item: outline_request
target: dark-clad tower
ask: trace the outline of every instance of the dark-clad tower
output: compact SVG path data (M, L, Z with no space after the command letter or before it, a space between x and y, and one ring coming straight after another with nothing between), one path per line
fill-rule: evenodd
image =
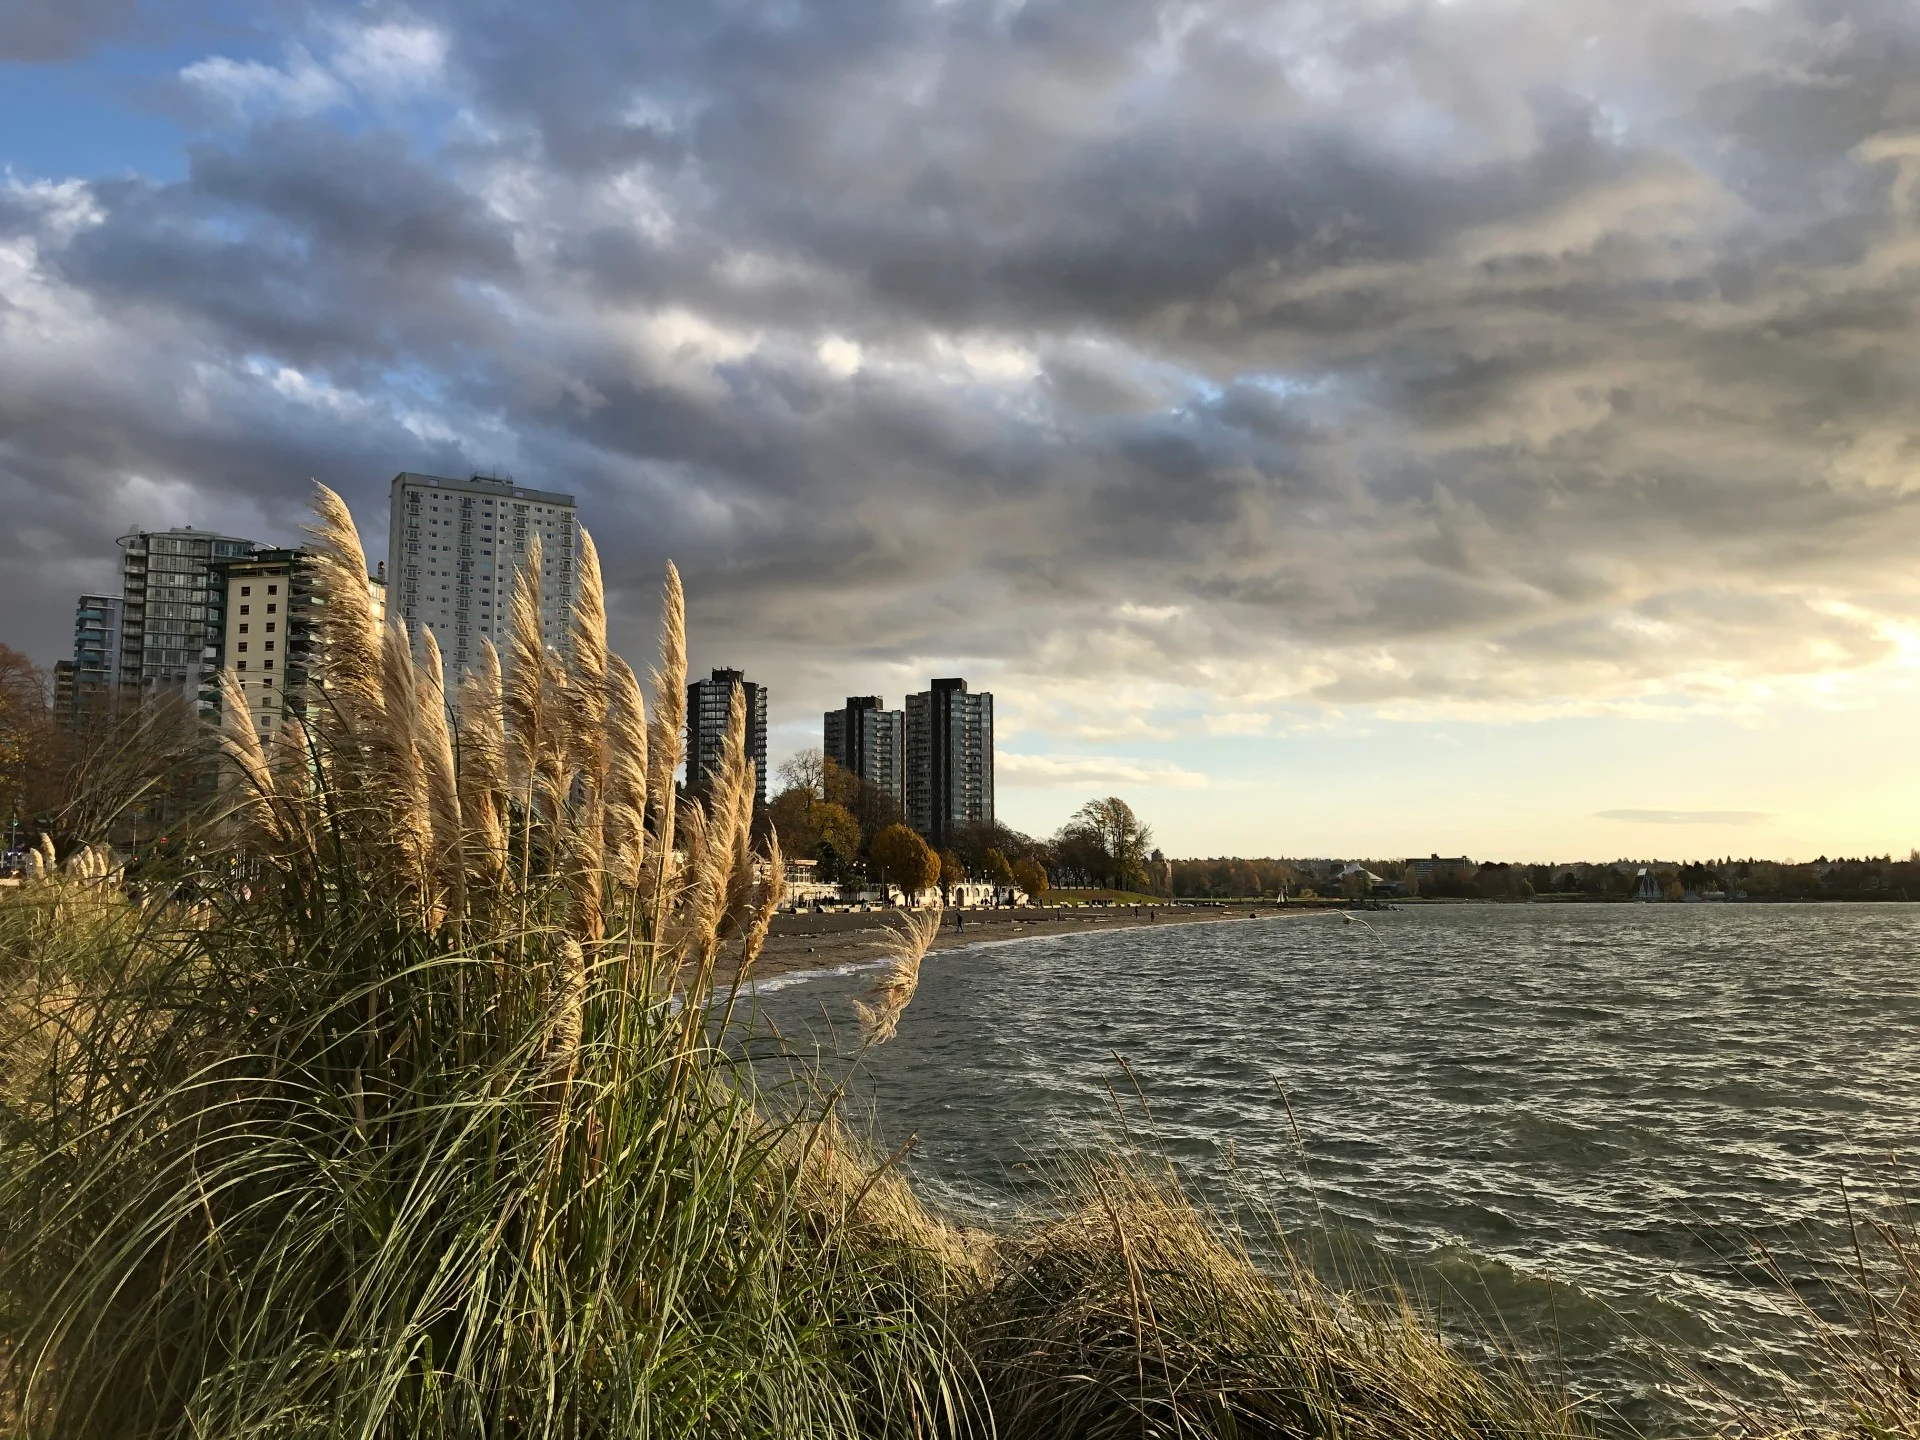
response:
M904 807L904 712L884 710L881 696L848 697L845 707L823 713L823 750L825 757Z
M906 807L909 823L937 849L945 846L954 830L963 825L994 820L993 695L989 692L970 693L964 678L933 679L929 691L907 697L905 715L906 741L905 773Z
M756 804L765 806L767 778L767 688L747 681L740 670L714 669L709 680L693 682L687 686L686 753L688 787L692 790L705 790L709 778L720 764L734 692L742 692L746 707L746 737L748 757L755 765Z

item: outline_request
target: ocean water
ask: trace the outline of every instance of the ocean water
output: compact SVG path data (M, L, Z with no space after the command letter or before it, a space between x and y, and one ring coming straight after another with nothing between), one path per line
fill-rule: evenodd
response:
M1808 1376L1814 1363L1802 1298L1817 1306L1850 1254L1848 1216L1894 1203L1901 1190L1900 1162L1920 1141L1920 905L1412 907L1345 924L1337 915L1129 930L985 946L931 956L896 1041L861 1058L851 1092L879 1142L914 1140L907 1165L925 1191L966 1215L1004 1215L1040 1199L1049 1167L1125 1121L1217 1203L1260 1206L1278 1215L1293 1244L1356 1275L1393 1274L1466 1335L1494 1335L1628 1424L1665 1428L1712 1404L1712 1392L1763 1400ZM848 1002L872 977L858 973L777 981L756 1002L786 1038L844 1069L856 1035Z

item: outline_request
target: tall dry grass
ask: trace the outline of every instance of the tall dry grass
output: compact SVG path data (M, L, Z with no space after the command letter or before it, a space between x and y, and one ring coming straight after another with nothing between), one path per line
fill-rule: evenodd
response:
M672 786L686 658L678 578L669 573L653 726L631 671L608 655L596 564L585 550L578 619L563 651L540 643L538 560L520 570L505 672L487 652L453 697L436 647L376 626L366 604L362 548L345 506L322 490L314 536L325 657L304 725L263 739L233 693L215 743L225 763L219 828L230 863L203 877L199 903L134 905L91 875L40 879L0 908L5 1032L0 1039L0 1293L16 1429L32 1437L906 1435L963 1429L978 1391L949 1332L957 1299L932 1250L911 1249L858 1218L888 1193L817 1114L774 1120L700 1005L674 1005L675 987L699 996L721 962L749 975L783 885L778 849L751 846L752 773L737 716L712 804L683 808Z
M754 779L738 708L705 803L678 798L686 654L684 601L670 569L650 707L632 670L607 649L596 553L583 546L578 614L563 650L541 644L538 558L518 574L505 663L487 646L454 685L433 643L376 627L366 601L363 548L344 504L322 489L314 534L324 662L303 723L262 738L233 694L220 731L222 861L187 902L129 902L94 859L45 872L0 905L0 1322L5 1425L23 1440L281 1437L773 1437L1546 1436L1577 1428L1562 1406L1460 1360L1409 1312L1331 1293L1306 1273L1264 1273L1161 1172L1118 1162L1089 1172L1043 1215L1004 1236L959 1230L922 1206L892 1156L878 1160L833 1121L834 1095L769 1090L727 1036L783 889L779 847L752 845ZM862 1011L865 1044L889 1040L912 1000L932 927L910 923Z

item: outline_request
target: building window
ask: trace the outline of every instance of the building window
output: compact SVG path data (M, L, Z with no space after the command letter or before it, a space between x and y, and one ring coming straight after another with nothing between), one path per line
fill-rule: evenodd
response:
M270 621L266 623L265 631L270 634L275 632L275 622Z
M267 592L270 595L277 594L278 585L269 585Z
M236 670L241 671L245 671L247 667L247 663L244 659L237 662Z
M242 641L238 643L238 650L241 652L246 652L248 648L248 642Z
M238 633L244 635L248 633L250 627L245 622L238 625Z
M271 659L263 661L263 669L271 669L274 663Z
M250 613L250 606L244 604L239 607L239 613L242 615L246 615Z
M243 597L250 595L250 586L242 586L240 592Z

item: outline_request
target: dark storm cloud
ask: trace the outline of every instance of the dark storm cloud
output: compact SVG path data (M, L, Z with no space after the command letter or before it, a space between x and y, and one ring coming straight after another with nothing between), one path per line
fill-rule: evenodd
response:
M347 490L378 535L384 482L397 469L497 468L576 492L609 560L620 638L638 643L666 555L687 570L701 645L768 674L798 711L859 680L847 667L971 665L1039 687L1145 673L1193 691L1357 703L1561 704L1878 662L1915 609L1916 455L1920 17L1898 4L1452 6L829 0L816 4L389 7L321 12L272 66L188 67L179 111L218 116L178 182L92 179L0 194L0 503L53 494L32 538L0 543L0 575L40 652L53 654L66 625L58 585L130 520L290 527L310 474Z
M0 62L44 62L68 59L83 54L132 27L138 10L137 0L10 0L0 11Z
M448 362L450 345L504 340L458 292L464 284L512 284L515 268L511 234L472 196L418 160L396 136L343 136L314 122L263 125L236 147L202 146L194 152L188 180L165 186L118 180L95 187L106 214L49 257L49 270L103 303L171 313L225 349L243 354L256 349L295 363L339 365L351 370L403 356Z

